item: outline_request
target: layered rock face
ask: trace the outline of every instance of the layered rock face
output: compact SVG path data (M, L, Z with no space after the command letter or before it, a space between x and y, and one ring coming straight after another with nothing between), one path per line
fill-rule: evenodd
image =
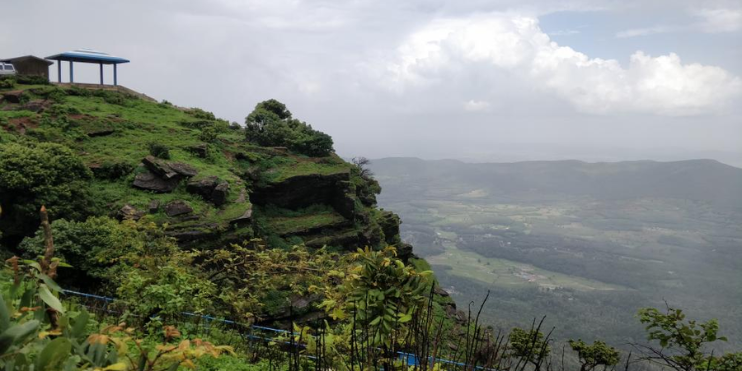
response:
M294 210L318 204L331 205L338 213L351 220L354 216L354 202L352 198L349 171L335 174L326 175L314 174L291 177L279 183L271 184L265 187L254 190L250 197L253 204L264 206L269 204L288 209Z

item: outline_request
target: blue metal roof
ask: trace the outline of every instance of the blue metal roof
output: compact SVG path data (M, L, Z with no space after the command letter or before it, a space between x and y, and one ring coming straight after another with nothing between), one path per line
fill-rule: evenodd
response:
M76 62L112 64L129 63L130 61L123 58L110 55L106 53L85 49L79 49L58 54L46 57L47 60L58 60Z

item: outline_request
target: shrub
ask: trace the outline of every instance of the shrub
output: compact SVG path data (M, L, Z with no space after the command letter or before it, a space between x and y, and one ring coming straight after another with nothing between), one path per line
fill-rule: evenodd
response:
M205 357L217 357L225 352L234 354L231 347L214 345L200 339L181 339L181 334L174 326L163 326L159 342L152 339L138 339L133 336L134 328L126 328L124 323L117 325L104 325L100 327L84 307L64 302L60 297L61 288L54 281L57 265L64 266L57 258L46 258L39 261L23 262L14 256L1 274L4 283L0 295L0 365L4 370L24 371L59 370L91 371L100 370L120 371L147 370L176 370L182 365L188 368L195 368L194 363Z
M120 224L117 220L106 217L92 217L82 222L70 221L63 219L55 220L51 225L53 231L56 254L76 269L69 274L75 274L77 279L87 277L104 278L107 269L111 264L112 253L122 254L132 249L131 244L141 243L143 237L139 236L135 228ZM19 247L30 259L42 254L45 249L43 231L38 230L33 238L26 238ZM80 281L76 284L85 284L85 281Z
M30 101L30 97L29 94L24 91L24 92L21 93L19 97L19 103L21 104L25 104L29 102Z
M169 148L165 145L158 143L150 143L149 146L149 153L153 156L163 159L170 159L170 157Z
M0 220L0 228L5 236L19 236L32 234L38 226L38 209L45 204L53 218L62 216L71 220L81 220L92 212L92 203L88 190L88 182L92 177L92 173L77 155L65 146L53 143L0 144L0 201L4 216Z
M207 126L202 129L200 134L199 137L200 140L206 142L212 142L216 140L217 136L217 131L215 127L213 126Z
M216 120L215 115L211 112L209 112L199 108L192 108L188 110L185 112L196 118L204 120L208 120L212 121Z
M19 84L32 85L49 85L50 83L47 77L43 76L29 75L24 75L20 74L16 75L16 79Z
M5 78L0 78L0 89L13 89L15 86L16 82L15 78L11 77L3 77Z
M130 164L123 162L104 162L101 166L96 169L93 169L93 172L96 178L113 180L122 178L129 174L133 171L134 167Z
M99 90L94 91L94 95L98 96L103 98L105 102L111 104L124 106L130 98L129 96L119 92L113 91Z
M311 156L327 156L333 151L333 142L330 136L314 129L304 122L292 118L291 113L283 103L273 99L256 104L255 109L246 117L246 139L263 146L283 146L299 153Z

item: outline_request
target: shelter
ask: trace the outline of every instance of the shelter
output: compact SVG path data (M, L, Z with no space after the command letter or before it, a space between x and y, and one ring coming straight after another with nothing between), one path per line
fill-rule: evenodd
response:
M61 62L65 61L69 62L69 82L74 84L74 62L99 64L100 68L100 84L104 85L103 70L103 65L113 65L113 85L117 85L117 64L128 63L131 61L102 52L86 49L79 49L46 57L45 59L57 61L58 75L58 82L61 82Z
M32 55L28 55L24 56L0 60L0 62L10 63L14 66L17 73L21 75L34 76L40 76L49 79L49 67L54 63Z

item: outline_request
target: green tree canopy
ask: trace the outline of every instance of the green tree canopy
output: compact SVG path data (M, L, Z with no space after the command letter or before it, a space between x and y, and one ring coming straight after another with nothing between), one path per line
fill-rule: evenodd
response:
M601 341L596 341L590 346L580 339L578 340L569 340L569 344L574 351L577 352L581 365L580 371L590 371L601 365L606 366L615 366L619 361L619 352L614 348Z
M286 147L293 151L310 156L327 156L333 151L333 142L330 136L322 132L315 130L305 122L292 118L291 113L284 104L274 99L271 99L257 104L255 108L246 118L246 140L265 146L279 146Z
M52 143L24 144L9 143L0 145L0 203L3 213L0 217L0 230L5 238L13 238L18 239L23 236L31 235L38 227L38 211L42 205L46 205L52 219L63 216L71 220L84 219L92 210L92 202L87 191L88 181L92 178L92 174L79 157L68 148L62 145Z

